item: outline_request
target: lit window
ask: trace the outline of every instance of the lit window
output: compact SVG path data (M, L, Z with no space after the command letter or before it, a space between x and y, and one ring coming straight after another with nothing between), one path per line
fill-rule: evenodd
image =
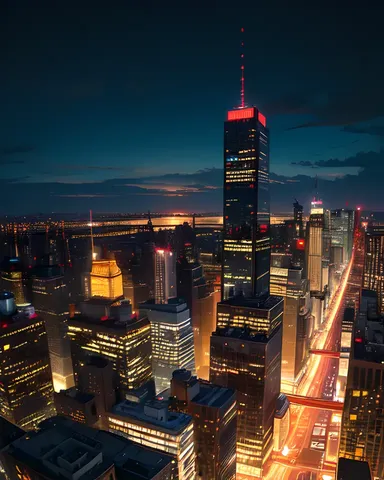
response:
M353 392L352 396L355 397L360 397L360 390L353 390Z
M356 421L357 419L357 415L355 414L350 414L350 420L352 421Z

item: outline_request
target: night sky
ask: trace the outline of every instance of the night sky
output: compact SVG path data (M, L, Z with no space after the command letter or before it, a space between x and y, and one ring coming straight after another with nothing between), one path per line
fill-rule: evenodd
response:
M314 190L314 176L319 176L319 191L326 205L334 208L361 204L365 209L384 210L384 37L382 33L383 7L327 8L284 6L258 6L262 2L250 1L110 1L100 8L100 2L17 1L10 0L0 3L0 163L2 168L0 214L98 211L138 212L148 210L170 212L195 211L222 211L223 123L226 111L239 103L240 27L245 27L246 102L258 106L267 117L271 142L271 206L273 212L288 211L295 196L307 207Z

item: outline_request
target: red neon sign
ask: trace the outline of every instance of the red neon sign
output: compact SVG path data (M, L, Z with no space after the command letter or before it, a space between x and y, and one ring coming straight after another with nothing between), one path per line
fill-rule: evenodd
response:
M260 112L258 112L258 120L265 128L266 126L266 117Z
M240 109L236 110L228 111L227 116L227 121L233 121L252 118L255 116L255 109L254 107L250 107L248 108Z
M359 337L355 338L355 343L363 343L363 339Z
M260 227L260 233L266 233L268 229L268 225L266 224L261 224Z

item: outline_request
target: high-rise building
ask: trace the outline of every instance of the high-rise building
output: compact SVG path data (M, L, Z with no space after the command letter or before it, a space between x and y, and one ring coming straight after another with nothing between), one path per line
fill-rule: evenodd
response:
M92 260L92 269L89 276L90 288L90 297L102 297L112 299L123 296L123 288L122 273L115 260L113 259L106 260Z
M65 416L77 422L82 423L91 427L97 427L98 415L94 395L82 392L73 387L66 390L61 390L60 393L55 392L54 397L57 414Z
M182 300L176 299L172 299L166 304L159 304L149 301L140 305L140 313L143 317L147 316L150 322L151 328L152 356L152 369L155 381L156 391L158 393L170 387L170 382L172 378L172 372L177 369L184 368L195 371L193 332L190 313L186 303Z
M307 262L308 274L308 278L310 282L310 289L314 292L323 292L323 272L322 268L323 254L323 240L324 218L324 211L321 205L316 205L311 210L308 228L309 235L308 244L308 258Z
M332 246L338 246L343 248L343 262L346 263L350 260L352 252L353 241L354 221L355 213L353 210L341 209L331 210L331 234Z
M12 258L5 258L1 265L1 290L12 293L14 295L15 301L17 305L23 305L27 303L25 287L25 282L23 276L23 270L22 265L18 257Z
M172 456L130 441L122 437L109 432L95 429L61 416L57 416L43 422L39 426L39 430L22 435L18 433L14 439L10 439L0 453L0 461L4 466L6 478L13 479L54 480L61 478L76 480L173 480L174 460Z
M81 303L80 309L81 313L70 318L68 324L68 334L71 339L71 346L74 370L77 379L83 366L87 365L90 356L100 356L111 362L118 378L118 384L123 395L128 391L140 387L152 378L151 359L150 323L147 317L132 313L132 308L129 303L121 300L93 299Z
M363 286L366 289L377 291L379 309L380 313L384 313L384 226L369 226L366 233L365 242L365 256Z
M25 429L32 429L41 421L55 414L53 398L53 388L47 338L43 319L36 314L32 306L27 306L17 312L13 294L5 292L0 294L0 350L1 354L0 375L0 414L10 421Z
M302 377L303 371L308 355L309 340L311 328L311 301L309 289L309 281L303 279L302 269L298 267L282 268L271 267L271 294L284 297L284 313L282 325L282 335L284 340L282 347L282 369L281 373L282 389L285 393L295 393L298 385Z
M74 386L73 372L69 338L67 335L67 323L69 304L68 291L64 276L59 266L38 266L32 272L32 301L37 313L43 316L47 333L54 389L58 392Z
M222 299L241 294L249 297L257 294L268 293L269 289L270 246L269 173L269 132L266 126L266 119L256 107L251 107L229 111L224 127L224 225L223 248L222 289Z
M77 378L78 387L81 392L91 394L95 397L95 402L98 418L98 424L99 428L108 429L107 413L116 402L116 394L112 363L102 357L94 356L90 356L87 360L86 364L82 365Z
M144 404L125 401L115 406L109 414L109 431L119 434L141 445L155 449L173 456L175 460L175 467L174 478L181 480L195 480L195 461L193 421L192 416L182 413L168 411L168 402L155 399Z
M349 364L347 384L344 406L340 442L340 456L349 459L367 461L370 465L373 477L379 479L384 478L384 368L384 327L379 315L371 319L368 312L360 312L356 319L353 338L353 347Z
M211 334L216 328L217 303L220 301L220 290L216 288L213 282L207 282L204 274L202 265L195 263L188 263L180 259L177 264L177 283L178 297L185 300L190 310L194 335L195 363L196 371L199 378L209 379L209 364L210 338Z
M264 334L270 337L276 329L280 328L282 322L284 301L280 296L272 296L268 297L248 298L243 297L230 299L220 302L217 307L217 328L230 327L245 327L249 328L250 332L254 334Z
M264 334L254 334L248 327L242 328L230 327L218 328L211 338L211 354L210 379L212 383L237 390L238 413L237 430L237 473L251 477L262 478L265 464L273 449L273 436L275 409L277 399L280 392L281 358L281 328L279 324L269 337ZM281 300L281 314L283 301ZM243 324L248 325L246 319Z
M282 392L278 397L276 403L275 415L274 422L274 451L281 451L284 447L288 438L290 426L290 413L289 402L286 396Z
M294 219L296 235L297 238L303 238L304 233L303 216L303 206L299 204L299 203L296 198L294 204L293 202L294 212Z
M198 478L216 480L226 479L231 480L236 479L236 446L237 412L236 394L234 390L221 387L199 380L186 370L178 370L173 373L171 384L171 408L174 400L176 408L190 414L194 423L194 435L196 458L196 471Z
M176 258L173 252L169 249L156 248L155 253L155 300L157 304L167 303L169 299L177 296L176 275Z

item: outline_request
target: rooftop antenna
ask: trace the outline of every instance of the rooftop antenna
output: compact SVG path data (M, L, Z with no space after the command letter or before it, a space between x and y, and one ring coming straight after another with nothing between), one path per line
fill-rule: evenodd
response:
M94 246L93 229L92 211L91 209L90 212L90 228L91 244L92 258L92 262L94 259Z
M241 82L240 97L241 101L240 104L240 108L245 108L245 84L244 69L245 71L244 62L244 40L243 35L242 35L241 36L241 54L240 52L241 64L240 68L241 70ZM241 33L242 34L244 33L244 28L242 27L240 31Z

